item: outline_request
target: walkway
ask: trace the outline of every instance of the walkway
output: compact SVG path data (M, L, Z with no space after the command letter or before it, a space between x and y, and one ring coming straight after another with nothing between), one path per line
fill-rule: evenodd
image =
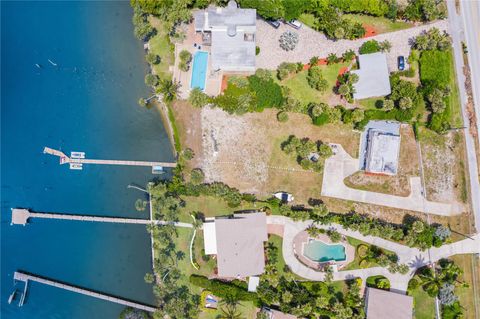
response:
M60 164L72 163L73 164L89 164L112 165L140 166L153 167L157 166L166 167L176 167L177 163L167 162L161 162L143 161L121 160L111 160L97 159L71 158L66 155L63 152L47 147L44 148L44 153L60 157Z
M59 282L35 276L20 272L14 272L14 280L25 282L26 287L28 285L28 281L34 281L43 284L66 290L100 299L108 301L130 307L142 310L149 312L155 312L157 309L153 307L119 298L115 297L105 294L77 287ZM26 294L26 290L22 296L22 297L23 299Z
M418 268L447 257L458 254L480 253L480 234L473 236L472 239L467 239L436 248L431 248L428 252L406 246L374 236L365 236L356 231L345 229L340 225L336 224L328 225L316 225L318 228L329 229L333 228L343 235L354 238L396 253L399 258L399 264L407 264L410 268L410 272L406 275L390 273L386 268L380 267L375 267L363 269L340 271L334 273L334 280L342 280L354 278L362 278L364 282L368 277L376 275L382 275L389 279L392 289L401 292L406 292L408 286L408 282ZM307 228L313 223L311 220L296 222L285 216L267 216L267 224L272 225L284 225L283 246L283 256L286 263L294 273L302 277L310 280L323 281L325 276L323 272L316 271L302 264L295 256L293 239L296 235Z
M296 30L282 23L280 27L276 29L269 25L263 19L257 19L257 44L260 48L260 52L256 59L256 68L276 69L283 62L297 62L308 63L311 56L327 57L329 53L334 53L339 56L346 51L351 49L355 51L365 42L373 39L379 41L389 40L392 45L391 51L386 54L388 66L390 71L397 71L397 59L400 55L408 57L410 53L411 47L410 40L415 37L425 30L435 27L441 30L447 29L448 24L447 20L441 20L432 23L394 32L386 33L364 39L354 40L342 40L336 41L328 40L322 32L318 32L303 24L302 29ZM286 52L279 47L279 38L281 34L288 30L292 31L299 34L299 42L297 46L294 50Z
M29 217L30 218L57 219L64 220L80 221L99 222L109 223L132 224L137 224L146 225L150 224L163 225L171 224L177 227L193 228L192 224L180 222L169 222L160 220L140 219L129 218L113 217L109 217L85 215L62 214L50 213L41 213L31 212L26 209L12 209L12 218L11 225L19 224L25 226L28 222Z
M463 210L462 205L455 203L446 203L434 202L426 200L423 195L420 177L410 177L411 194L407 197L404 197L355 189L347 187L344 182L345 178L351 175L359 170L359 159L354 159L338 144L332 144L335 154L326 160L324 169L321 196L324 196L390 207L445 216L449 216L461 214Z

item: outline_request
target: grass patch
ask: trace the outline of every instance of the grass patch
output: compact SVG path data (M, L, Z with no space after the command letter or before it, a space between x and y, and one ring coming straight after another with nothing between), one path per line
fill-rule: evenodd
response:
M279 276L283 276L285 273L286 264L284 259L283 256L283 238L277 235L269 234L268 244L272 244L277 248L277 252L278 256L277 261L275 264L275 268L277 269ZM305 279L295 274L295 277L299 280L303 280Z
M180 139L179 135L179 131L177 125L174 114L170 105L167 104L168 113L168 117L172 127L173 133L174 146L177 153L179 153L182 151Z
M413 23L406 22L402 21L393 21L389 19L382 17L377 17L368 15L354 14L344 14L343 17L348 19L354 22L358 22L366 25L373 26L378 33L384 33L397 31L410 28L414 26Z
M480 297L477 290L480 288L480 264L477 258L473 255L468 254L466 255L457 255L450 258L465 272L459 279L460 281L464 281L468 283L468 287L457 286L455 292L459 299L461 305L464 311L464 319L472 319L476 318L476 312L475 301L478 308L480 305ZM477 313L480 312L480 309L477 309ZM476 290L475 291L473 285L475 285Z
M435 318L435 303L434 298L431 298L421 287L417 287L415 290L409 291L409 295L413 297L414 301L414 319L430 319ZM417 276L413 277L417 280L419 280Z
M302 71L282 81L277 80L280 84L290 88L293 96L297 99L304 105L314 102L316 103L323 102L328 104L329 98L334 94L333 89L336 84L339 71L343 67L348 66L348 63L337 63L339 64L327 65L321 65L322 73L328 83L328 87L326 91L322 92L310 87L307 80L308 71Z
M383 105L384 98L373 97L375 98L370 98L358 100L357 101L360 106L365 109L381 109L381 108Z
M149 21L152 25L157 31L157 34L149 40L150 53L151 52L161 57L160 63L153 65L153 69L155 73L162 79L171 79L173 74L169 71L169 67L174 64L174 47L169 38L168 31L164 26L163 22L159 19L155 17L150 16Z

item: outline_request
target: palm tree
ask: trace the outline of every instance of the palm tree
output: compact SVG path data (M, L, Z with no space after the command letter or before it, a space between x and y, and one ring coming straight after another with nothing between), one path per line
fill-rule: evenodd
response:
M437 276L435 276L435 272L431 268L427 268L419 274L419 278L421 279L421 285L426 292L432 297L436 297L438 294L439 290L442 285L442 279Z
M163 95L164 99L168 102L172 101L177 97L178 91L180 86L179 83L167 79L163 79L162 81L161 79L158 89L158 93L164 94Z
M240 313L236 307L226 306L221 308L221 312L223 312L216 318L225 319L239 319L243 318L241 313Z

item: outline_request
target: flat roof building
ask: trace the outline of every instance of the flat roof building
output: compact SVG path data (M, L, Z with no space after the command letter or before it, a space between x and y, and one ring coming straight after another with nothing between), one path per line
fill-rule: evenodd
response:
M367 319L413 319L413 297L401 294L383 290L371 288L367 288L366 297L366 315Z
M264 242L268 240L266 221L266 215L263 213L250 213L246 214L234 214L234 218L216 218L214 222L204 223L205 251L206 255L208 250L212 255L216 248L218 274L221 277L231 277L242 278L263 274L265 265ZM211 242L213 237L215 238L215 249L207 248L212 246Z
M220 69L224 71L243 71L254 72L255 68L256 44L255 46L256 34L256 9L240 9L235 1L229 1L226 7L211 7L204 10L198 11L194 14L194 23L196 32L202 32L204 39L209 39L211 45L212 69L215 70Z
M359 70L354 70L350 72L357 74L359 78L358 82L354 84L355 93L353 95L354 99L361 99L375 97L385 96L391 93L391 90L386 55L383 53L378 52L376 53L359 55L358 59L359 61Z
M400 136L392 134L392 133L377 129L371 129L368 131L366 160L365 171L373 173L391 175L397 175L400 144Z

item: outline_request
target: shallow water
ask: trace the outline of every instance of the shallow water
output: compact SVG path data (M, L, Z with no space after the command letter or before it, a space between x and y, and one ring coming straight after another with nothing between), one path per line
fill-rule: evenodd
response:
M147 213L138 213L134 207L135 200L145 194L126 187L131 183L143 185L154 177L149 168L88 165L81 171L69 170L67 166L60 166L56 157L41 154L44 146L70 151L84 151L89 158L152 160L173 161L170 145L158 112L138 107L137 100L148 93L143 81L145 67L142 44L133 37L132 12L128 2L1 2L1 269L1 318L116 318L124 307L118 305L35 283L30 283L25 305L20 308L14 303L8 306L7 299L14 287L12 277L15 270L25 271L149 304L155 303L150 285L144 284L143 275L151 270L149 238L144 226L107 224L33 219L27 226L10 226L10 207L24 207L39 211L112 216L147 217Z

